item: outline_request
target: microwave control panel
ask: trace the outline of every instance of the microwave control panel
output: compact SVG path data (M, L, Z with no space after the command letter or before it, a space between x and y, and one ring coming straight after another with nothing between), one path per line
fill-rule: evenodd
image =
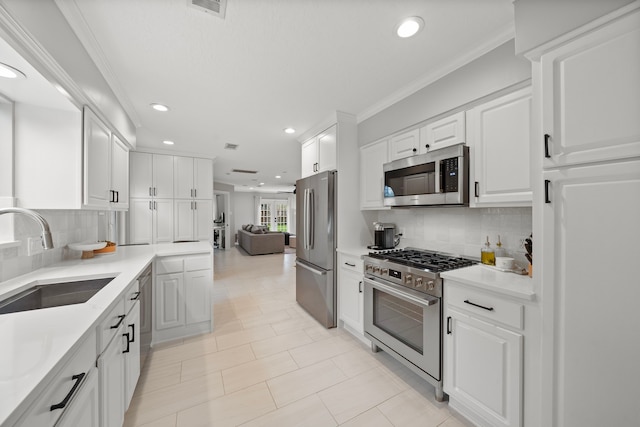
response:
M447 159L441 160L441 173L442 185L441 185L443 192L457 192L459 188L458 169L458 157L455 157Z

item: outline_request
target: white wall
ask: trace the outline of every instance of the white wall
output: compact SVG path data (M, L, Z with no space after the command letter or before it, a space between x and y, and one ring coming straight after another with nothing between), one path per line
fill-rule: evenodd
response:
M514 0L514 7L516 38L516 53L520 54L539 46L557 37L592 21L627 4L631 3L635 0Z
M422 122L435 118L488 95L532 78L530 61L515 56L515 42L511 40L400 101L358 124L358 141L361 146Z

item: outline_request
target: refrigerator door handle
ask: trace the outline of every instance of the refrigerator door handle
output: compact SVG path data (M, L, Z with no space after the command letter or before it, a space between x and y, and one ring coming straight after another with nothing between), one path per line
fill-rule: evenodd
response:
M309 189L305 188L303 198L303 247L305 250L309 249L308 242L308 214L309 216L308 209L308 193Z
M315 219L314 193L314 189L309 189L309 203L308 201L309 209L309 214L308 241L309 249L313 249L315 243L314 239Z
M326 275L327 273L326 271L322 271L311 267L296 260L296 266L301 267L315 274L320 275Z

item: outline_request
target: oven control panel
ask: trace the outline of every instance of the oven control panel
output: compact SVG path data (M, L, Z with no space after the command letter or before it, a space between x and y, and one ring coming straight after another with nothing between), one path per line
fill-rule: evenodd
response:
M441 296L441 279L437 276L431 274L432 277L428 277L429 273L421 274L416 272L417 269L411 269L411 271L406 267L398 265L393 267L384 267L376 264L376 261L372 262L365 262L364 266L365 274L383 279L393 283L397 284L422 292L437 296Z

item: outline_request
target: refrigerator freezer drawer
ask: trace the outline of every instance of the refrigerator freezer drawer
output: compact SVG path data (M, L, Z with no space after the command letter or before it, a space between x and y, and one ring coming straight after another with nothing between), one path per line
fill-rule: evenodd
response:
M335 279L333 270L325 270L319 267L297 260L296 263L296 300L308 313L324 326L328 328L336 327L337 322L336 297L334 282Z

